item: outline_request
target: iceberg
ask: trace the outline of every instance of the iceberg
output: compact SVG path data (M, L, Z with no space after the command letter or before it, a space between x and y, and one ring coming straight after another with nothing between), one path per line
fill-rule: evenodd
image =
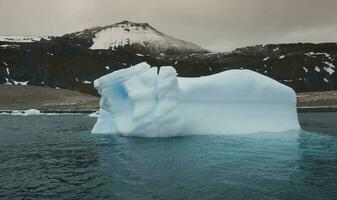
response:
M145 62L140 64L108 74L94 81L94 85L101 96L98 119L91 133L119 134L125 136L148 137L169 137L189 135L222 135L245 134L261 132L280 132L301 129L298 120L296 105L296 94L292 89L272 79L258 73L248 70L229 70L213 75L195 78L179 78L175 69L170 66L152 67Z
M12 115L20 115L25 116L36 115L40 115L41 113L39 110L35 109L27 109L29 110L25 110L19 111L21 110L16 110L12 111Z
M95 111L97 112L94 112L88 115L89 117L96 118L99 116L99 111Z

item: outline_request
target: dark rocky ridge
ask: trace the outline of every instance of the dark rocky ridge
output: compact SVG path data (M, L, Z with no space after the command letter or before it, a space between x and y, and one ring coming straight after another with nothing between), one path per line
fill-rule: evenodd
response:
M59 87L93 94L97 94L90 82L103 75L145 61L154 66L170 65L175 67L179 76L192 77L209 75L232 69L249 69L268 76L293 88L298 92L337 90L337 78L334 66L337 66L337 43L308 44L310 43L263 45L241 48L231 52L225 53L190 52L168 51L155 53L141 45L133 44L106 50L92 50L88 48L92 45L92 31L96 31L101 28L94 28L83 32L81 36L77 33L69 34L62 37L54 37L49 40L42 39L41 41L29 43L0 42L0 84L28 81L28 85Z

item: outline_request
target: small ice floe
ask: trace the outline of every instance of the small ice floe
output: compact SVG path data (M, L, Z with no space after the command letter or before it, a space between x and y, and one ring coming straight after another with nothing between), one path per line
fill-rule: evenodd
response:
M278 58L280 59L284 59L285 57L285 55L282 55Z
M0 112L0 115L10 115L12 113L6 112Z
M273 50L275 53L275 51L279 51L279 47L275 48Z
M328 79L324 78L323 80L328 83L329 82Z
M142 54L137 53L136 55L140 57L144 57L144 55Z
M93 82L89 81L86 80L82 82L85 84L91 84Z
M56 91L57 90L61 89L59 87L55 87Z
M105 66L106 71L107 70L110 70L110 66Z
M40 111L36 109L30 109L26 110L14 110L10 111L0 112L0 115L6 115L23 116L41 115L49 116L64 115L81 115L84 113L69 113L67 112L63 113L59 112L55 113L49 112L51 113L43 113Z
M98 118L99 116L99 111L97 111L95 112L90 114L87 116L94 118Z
M321 71L319 67L317 65L314 70L318 72L320 72Z
M28 116L33 115L40 115L41 113L39 110L35 109L30 109L26 110L14 110L9 114L14 115Z
M212 72L212 68L210 66L209 68L210 72Z
M55 56L53 55L55 54L48 52L46 54L51 56Z
M11 74L10 73L8 66L6 69L7 75Z

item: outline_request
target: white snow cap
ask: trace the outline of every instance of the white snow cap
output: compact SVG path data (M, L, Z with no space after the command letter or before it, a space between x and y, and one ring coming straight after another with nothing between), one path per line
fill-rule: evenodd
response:
M188 135L207 135L212 134L217 135L246 134L260 132L279 132L300 129L296 108L296 94L292 89L272 79L258 73L248 70L230 70L214 75L197 78L178 78L175 69L171 67L161 67L158 74L158 69L144 62L132 67L114 72L96 80L94 84L101 95L99 118L91 133L103 133L120 134L126 136L149 137L166 137Z
M129 44L138 44L156 51L164 51L168 49L176 49L193 51L197 52L206 51L206 50L199 46L192 43L177 39L166 35L158 31L146 23L137 23L126 21L124 21L110 26L104 27L97 27L89 30L93 31L94 35L93 44L89 49L113 49L118 47L122 47ZM84 33L78 32L79 36ZM142 56L141 54L137 54L138 56Z

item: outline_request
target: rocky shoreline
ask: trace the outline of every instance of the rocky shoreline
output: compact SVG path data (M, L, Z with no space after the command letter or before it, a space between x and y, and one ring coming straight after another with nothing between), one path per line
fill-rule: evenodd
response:
M29 86L22 86L0 85L0 113L10 113L14 110L25 110L33 108L39 110L43 113L92 113L98 110L99 106L99 97L74 91L62 89L57 89L45 87ZM298 112L337 112L337 91L328 91L324 92L317 92L299 93L297 94L298 108Z
M99 97L74 91L62 89L58 89L46 87L30 86L22 86L4 85L0 85L0 110L4 111L19 110L36 109L47 112L82 112L92 110L97 110L99 103Z

